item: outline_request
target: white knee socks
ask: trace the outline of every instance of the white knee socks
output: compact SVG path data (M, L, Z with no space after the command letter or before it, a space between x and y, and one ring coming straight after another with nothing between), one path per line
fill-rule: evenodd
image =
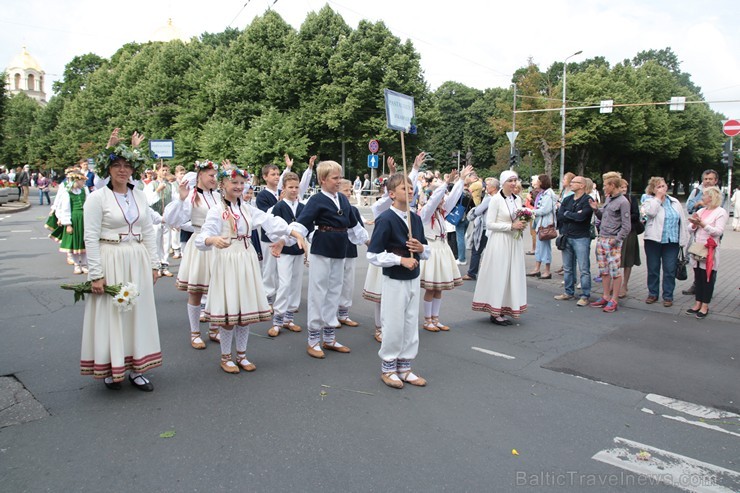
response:
M200 332L200 306L187 304L187 309L190 328L190 332L194 333L196 332Z
M440 298L433 298L432 302L431 303L431 314L430 316L434 317L438 317L440 311L442 299Z
M221 354L231 354L231 350L233 337L233 329L227 329L223 327L219 327Z
M424 314L425 318L430 318L432 317L433 309L433 301L426 301L425 299L424 304Z
M236 347L237 353L245 353L247 349L248 341L250 330L248 324L243 326L235 326L236 336Z

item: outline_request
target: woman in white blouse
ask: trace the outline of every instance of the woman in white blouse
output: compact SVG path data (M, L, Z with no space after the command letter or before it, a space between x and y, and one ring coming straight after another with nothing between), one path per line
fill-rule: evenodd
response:
M146 199L143 192L134 189L131 177L136 178L145 160L136 148L144 138L135 131L131 138L132 148L119 144L118 129L114 129L106 149L96 160L96 173L103 179L110 177L108 184L89 195L84 206L85 240L89 269L88 278L92 283L92 295L88 298L84 318L81 355L81 374L104 380L108 389L119 390L126 371L130 371L129 380L136 388L145 391L153 391L153 385L142 373L161 365L162 360L153 288L158 276L159 265L156 259L155 235ZM134 283L140 293L131 311L122 311L114 306L115 299L104 292L105 285Z

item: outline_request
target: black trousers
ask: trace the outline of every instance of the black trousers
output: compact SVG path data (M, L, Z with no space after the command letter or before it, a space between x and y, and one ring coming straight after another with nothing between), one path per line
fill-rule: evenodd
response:
M695 299L700 302L709 304L712 298L714 288L716 281L717 271L713 269L709 281L707 281L707 271L698 267L694 267L695 281Z

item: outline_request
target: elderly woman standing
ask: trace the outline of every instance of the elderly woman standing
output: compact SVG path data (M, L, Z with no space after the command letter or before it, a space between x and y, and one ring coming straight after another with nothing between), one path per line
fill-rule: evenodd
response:
M679 249L685 249L689 240L687 219L683 208L678 200L667 195L667 185L663 177L652 177L649 181L645 192L649 197L641 207L641 213L647 218L644 235L644 246L648 272L647 277L649 295L645 301L648 305L658 301L661 264L663 271L662 288L663 306L670 307L673 303L673 292L675 287L677 263Z
M549 176L544 173L538 176L541 191L535 201L535 207L533 212L535 217L533 227L537 233L535 253L535 267L533 271L525 274L530 277L537 277L541 279L551 279L550 265L552 261L551 239L543 240L539 239L539 229L548 226L553 225L555 221L557 199L551 188L551 181ZM540 267L544 263L544 272L540 274Z
M146 198L143 192L135 190L131 178L137 176L144 159L136 148L144 138L134 131L131 140L133 149L119 143L118 129L114 129L106 149L96 160L96 174L104 179L110 177L109 183L90 194L84 205L85 242L89 269L88 279L92 282L92 294L86 304L83 327L81 357L81 374L104 380L106 388L119 390L126 371L130 369L129 382L139 390L152 391L154 385L141 373L161 365L162 361L153 288L158 276L159 267L153 226ZM114 304L114 298L104 293L105 285L134 283L140 294L131 311L120 311Z
M694 243L707 247L707 258L701 259L692 254L691 265L694 270L696 287L695 294L695 303L692 308L687 310L687 314L695 314L696 318L701 319L705 318L709 312L709 304L713 294L719 263L719 251L720 239L724 231L728 218L727 212L720 206L723 198L719 188L713 186L704 189L701 203L703 207L687 219L690 223L689 229L695 233Z
M522 232L528 224L517 217L517 213L522 207L521 197L514 193L518 177L513 171L506 170L500 175L501 191L491 198L486 218L486 228L488 232L488 246L484 252L472 304L473 311L481 311L489 313L491 322L498 325L510 325L513 323L503 316L507 315L517 318L527 309L526 272L524 257Z

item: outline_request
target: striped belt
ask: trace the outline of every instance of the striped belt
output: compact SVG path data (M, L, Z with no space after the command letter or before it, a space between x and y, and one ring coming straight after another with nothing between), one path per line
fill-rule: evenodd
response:
M251 244L251 236L249 235L239 235L234 237L230 237L230 238L233 242L233 240L241 241L244 243L245 249L249 248Z

